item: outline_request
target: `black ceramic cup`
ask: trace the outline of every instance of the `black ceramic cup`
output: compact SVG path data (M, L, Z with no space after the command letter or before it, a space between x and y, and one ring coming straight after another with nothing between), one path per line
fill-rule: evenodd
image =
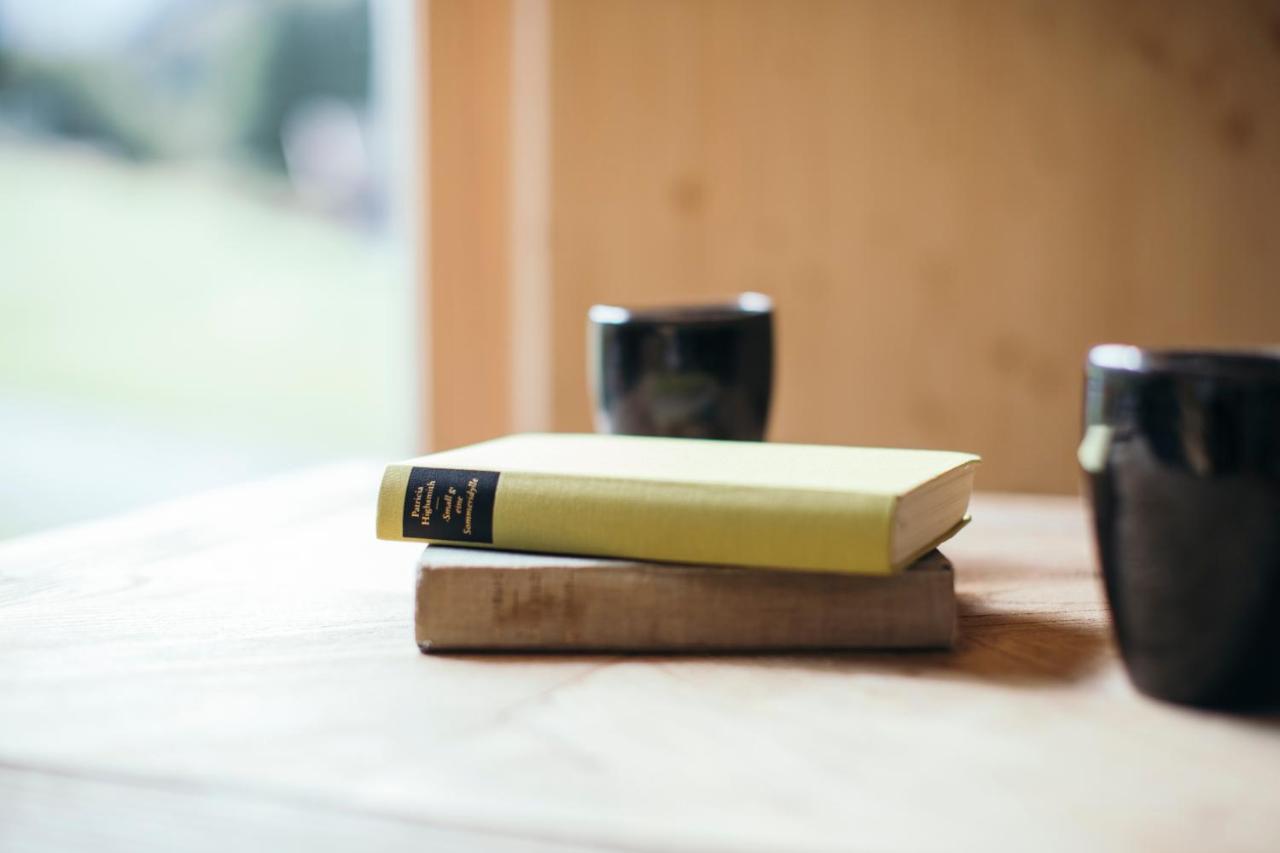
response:
M1086 363L1085 434L1079 453L1091 498L1098 549L1117 642L1133 683L1143 692L1161 699L1208 707L1244 709L1275 706L1280 697L1280 355L1257 352L1149 351L1127 346L1109 345L1092 348Z
M745 293L729 303L641 309L604 305L592 306L588 319L589 376L594 394L596 431L608 433L741 440L764 440L770 401L773 369L773 310L771 301L763 294Z

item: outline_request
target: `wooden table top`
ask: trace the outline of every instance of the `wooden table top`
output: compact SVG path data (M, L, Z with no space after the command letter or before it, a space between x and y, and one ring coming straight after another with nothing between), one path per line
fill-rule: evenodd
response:
M0 545L0 849L413 849L539 850L564 848L663 849L1277 849L1280 833L1280 718L1217 715L1165 705L1135 695L1115 656L1081 507L1075 499L979 495L972 525L944 549L956 566L962 617L960 644L953 653L868 653L752 657L423 656L411 636L415 545L375 542L371 528L379 467L350 464L184 500L127 516Z

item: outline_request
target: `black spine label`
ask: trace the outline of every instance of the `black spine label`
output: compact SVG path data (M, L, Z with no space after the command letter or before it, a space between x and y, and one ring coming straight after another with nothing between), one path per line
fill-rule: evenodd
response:
M491 544L493 540L493 515L500 472L414 467L410 473L405 497L402 531L405 538L459 541Z

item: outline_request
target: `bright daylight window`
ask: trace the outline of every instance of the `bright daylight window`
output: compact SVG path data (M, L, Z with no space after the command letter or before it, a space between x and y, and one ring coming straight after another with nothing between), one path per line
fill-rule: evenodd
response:
M406 28L382 20L381 4L356 0L39 0L0 0L0 537L116 511L193 490L341 458L395 456L412 447L415 432L413 299L399 195L411 188L393 154L409 125L388 82L401 83L383 34Z

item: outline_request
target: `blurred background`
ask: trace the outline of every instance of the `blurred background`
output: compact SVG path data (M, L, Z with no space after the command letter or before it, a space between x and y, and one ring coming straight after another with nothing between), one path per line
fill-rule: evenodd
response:
M417 436L414 292L397 223L398 188L390 137L411 132L380 60L387 9L353 0L0 0L0 537L124 509L181 493L337 458L399 454L412 448Z
M956 448L985 455L979 488L1074 493L1081 365L1088 345L1113 340L1149 345L1272 346L1280 334L1280 8L1270 1L1160 2L705 0L276 0L0 0L0 536L111 511L207 486L350 456L383 459L522 429L589 430L583 326L591 303L691 302L755 289L774 296L779 326L773 440Z

